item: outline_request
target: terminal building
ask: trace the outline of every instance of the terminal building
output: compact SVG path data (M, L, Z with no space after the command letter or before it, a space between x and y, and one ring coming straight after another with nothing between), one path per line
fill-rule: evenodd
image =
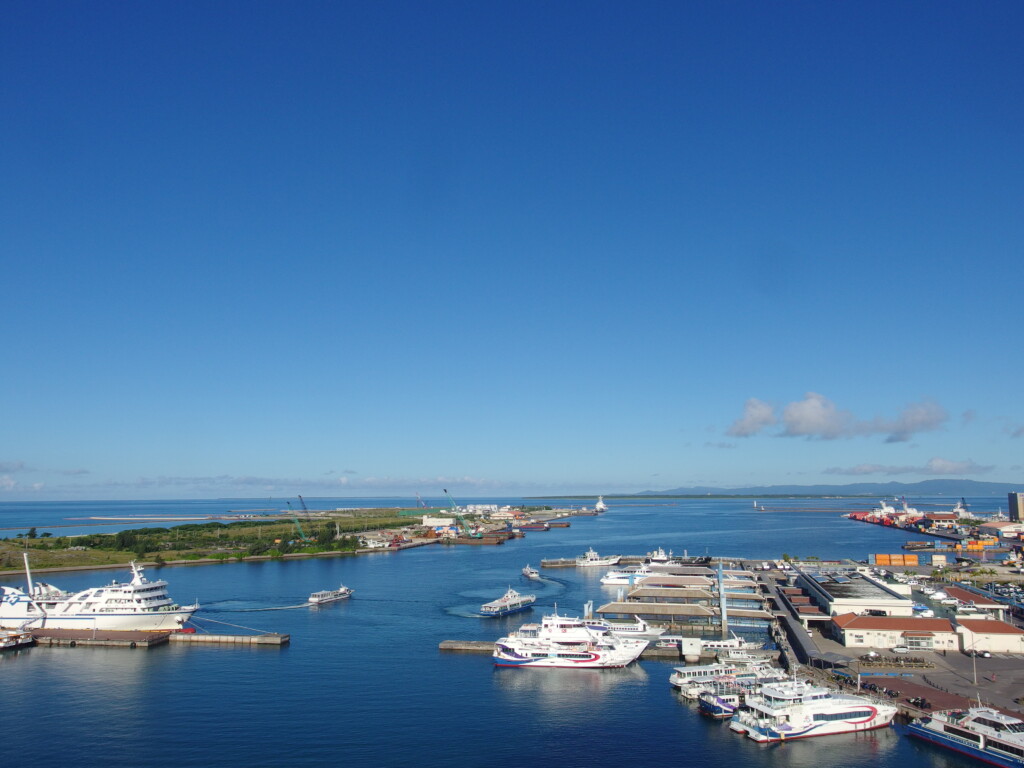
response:
M718 571L705 567L679 566L658 566L664 572L645 577L629 590L622 589L617 599L598 608L596 613L606 618L630 618L637 616L653 623L668 626L672 633L720 637L731 631L744 636L769 636L774 617L767 608L766 599L754 574L739 570Z
M908 594L902 594L895 585L889 585L862 572L857 566L838 563L802 563L792 563L792 568L787 574L788 586L777 589L777 600L794 615L808 630L816 625L825 630L833 616L845 614L885 616L910 618L914 615L913 602Z

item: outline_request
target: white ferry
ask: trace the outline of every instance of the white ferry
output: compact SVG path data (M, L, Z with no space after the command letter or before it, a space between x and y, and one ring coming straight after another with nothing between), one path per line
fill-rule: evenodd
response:
M587 627L623 637L638 637L650 640L654 640L661 636L667 629L653 626L636 615L633 622L611 621L600 618L588 618L583 621Z
M167 581L149 581L143 575L143 567L134 561L130 563L133 576L130 582L120 583L115 580L107 586L89 588L75 593L64 591L44 582L33 583L27 554L24 554L28 590L0 585L0 628L27 629L73 629L167 631L179 629L199 607L198 603L187 606L177 605L167 595Z
M777 742L795 739L872 730L888 726L898 711L894 705L855 695L835 692L807 681L790 679L778 682L764 684L759 693L746 696L745 708L736 712L730 722L731 729L759 742Z
M308 597L308 604L317 605L329 603L349 598L354 592L354 590L343 585L334 590L325 590L314 592Z
M1008 768L1019 768L1024 765L1024 721L991 708L978 706L963 710L936 711L927 716L915 720L907 726L909 735L932 743L938 746L973 757L979 760Z
M575 562L577 567L598 566L612 566L618 564L621 558L621 555L604 556L600 556L593 548L589 548L584 554L576 557Z
M692 665L674 668L669 677L669 683L687 698L697 698L701 692L716 685L727 684L740 685L749 688L762 683L778 681L783 672L766 661L756 663L717 662L705 665Z
M594 510L599 513L607 512L608 508L606 504L603 500L603 496L599 496L597 502L595 503Z
M586 668L607 668L624 667L636 660L648 645L646 640L620 637L590 628L580 619L553 615L544 616L541 623L528 623L508 635L497 640L493 653L494 665L509 667Z
M539 571L528 564L522 569L522 574L525 578L533 580L540 580L541 576Z
M600 580L601 584L607 586L623 586L632 585L647 577L655 574L646 563L641 565L629 566L619 570L612 570L607 572Z
M537 599L535 595L522 595L510 587L502 597L482 605L480 610L482 615L489 616L502 616L527 609L535 603Z

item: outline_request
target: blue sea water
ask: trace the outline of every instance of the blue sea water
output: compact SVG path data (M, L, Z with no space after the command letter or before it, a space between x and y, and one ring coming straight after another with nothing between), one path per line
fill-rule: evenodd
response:
M577 616L588 599L599 605L616 594L598 583L601 569L545 569L541 583L521 580L520 569L543 558L572 557L592 546L601 553L641 554L660 546L677 553L774 558L782 555L865 558L869 552L895 552L907 535L841 518L850 501L772 502L763 513L746 500L652 500L614 502L608 515L572 518L571 528L537 532L497 547L439 546L350 557L161 568L148 573L167 580L175 600L202 602L198 623L214 631L233 631L236 626L288 633L293 641L285 648L183 647L172 645L149 650L38 647L0 655L4 751L43 766L422 766L587 766L684 764L709 767L968 766L971 762L903 738L896 729L765 747L731 733L723 723L704 720L667 685L672 663L644 661L623 670L495 669L487 655L441 653L437 646L444 639L491 640L550 609ZM539 596L533 611L495 619L472 615L482 602L500 596L509 585ZM44 577L64 588L81 588L126 575L117 570L54 574ZM353 599L317 608L301 605L310 592L341 584L355 588ZM82 512L77 502L33 510L41 527ZM162 502L165 514L196 507L196 503ZM22 511L2 510L16 525L31 524ZM224 512L225 502L204 502ZM138 504L152 515L152 501ZM364 504L342 499L335 506Z

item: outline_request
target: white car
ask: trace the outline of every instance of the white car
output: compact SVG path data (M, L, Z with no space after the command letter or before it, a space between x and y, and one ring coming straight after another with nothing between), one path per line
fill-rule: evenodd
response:
M897 646L891 649L892 652L898 654L908 654L911 650L905 646Z

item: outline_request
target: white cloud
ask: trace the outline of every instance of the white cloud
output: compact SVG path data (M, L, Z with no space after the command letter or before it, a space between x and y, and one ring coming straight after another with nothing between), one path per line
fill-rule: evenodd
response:
M10 491L10 490L14 489L17 484L15 480L8 475L0 476L0 490Z
M756 398L750 398L745 403L743 416L734 422L727 431L729 436L745 437L754 435L765 427L774 425L777 421L774 412L774 408L769 404Z
M980 465L970 460L962 461L956 461L935 457L926 462L923 466L867 464L862 464L846 468L835 467L825 470L825 474L852 475L953 475L955 476L985 474L995 469L990 465Z
M803 400L788 404L783 412L784 436L804 436L825 439L833 439L850 436L853 417L848 411L841 411L829 400L818 393L808 392Z
M894 419L876 418L870 421L858 420L850 411L841 409L825 396L815 392L808 392L802 400L789 403L782 411L782 429L778 436L827 440L884 434L888 443L905 442L917 433L939 429L948 419L947 411L937 404L929 401L907 405ZM744 407L744 414L727 431L727 435L745 437L754 435L777 422L772 406L756 398L749 398Z

